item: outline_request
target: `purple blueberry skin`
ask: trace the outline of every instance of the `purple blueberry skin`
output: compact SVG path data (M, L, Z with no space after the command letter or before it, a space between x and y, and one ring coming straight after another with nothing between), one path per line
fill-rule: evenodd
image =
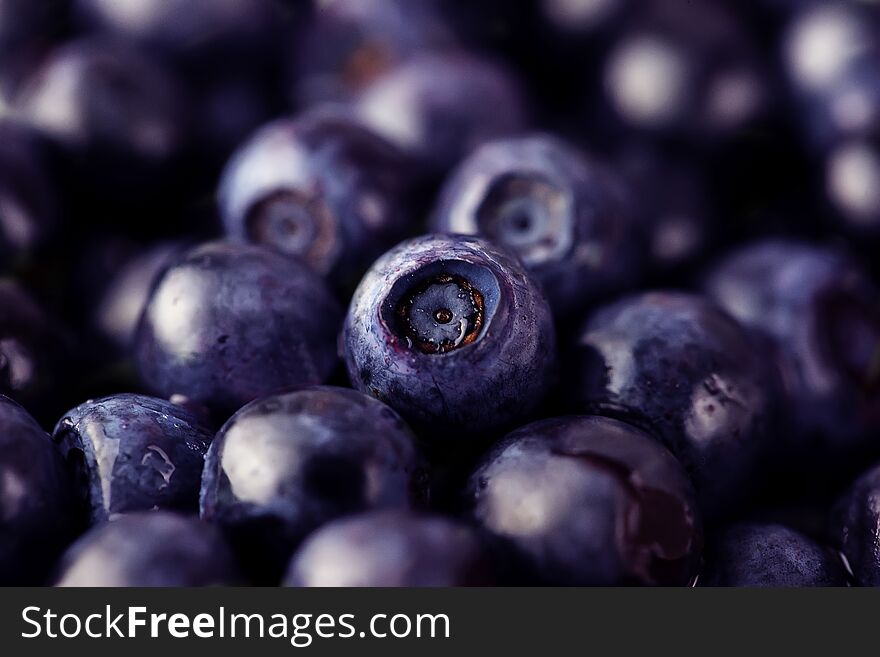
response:
M208 452L203 475L200 504L202 518L222 525L258 581L278 582L294 548L311 531L334 518L371 509L407 508L424 500L425 470L413 435L394 410L361 393L343 388L320 386L267 397L252 402L231 417L217 435Z
M52 184L47 174L44 160L35 139L24 128L10 121L1 121L0 126L0 258L6 263L27 255L36 247L44 243L51 234L56 223L57 202Z
M692 487L679 463L662 445L639 429L610 418L587 416L572 416L539 421L519 429L492 448L472 476L466 492L475 520L485 529L507 540L531 562L540 583L557 585L688 585L696 576L702 545L702 527Z
M407 174L404 156L392 145L340 111L326 106L294 119L280 119L265 126L239 148L228 163L222 176L218 193L218 203L227 236L233 240L267 245L302 259L321 275L326 276L341 288L353 286L374 259L403 237L408 222L404 200Z
M449 445L506 430L536 411L556 378L556 342L552 316L542 293L513 255L482 239L468 236L426 235L403 242L377 260L362 281L351 302L343 334L343 346L350 380L356 388L386 402L419 428L421 436Z
M880 493L880 466L874 466L859 477L836 503L830 515L829 532L834 544L845 558L857 583L862 586L880 586L880 553L877 548L880 543L880 511L876 502Z
M781 525L747 523L728 527L707 547L705 565L700 575L699 585L713 587L813 587L846 586L847 581L844 566L836 554L805 535Z
M486 553L475 531L464 524L446 518L419 514L404 510L385 510L341 519L327 524L309 536L292 558L283 585L299 587L440 587L489 585L492 579Z
M167 167L179 157L185 144L188 107L183 91L175 80L162 66L145 54L118 43L98 38L87 38L66 43L55 49L40 69L27 81L15 100L15 109L20 117L61 151L72 174L77 174L77 179L99 188L102 194L128 194L132 189L143 190L150 183L168 175Z
M569 357L572 368L571 390L578 410L616 417L637 424L657 437L678 457L693 480L701 505L706 515L716 515L750 494L763 456L769 453L773 429L776 381L758 342L729 315L701 296L674 292L650 292L624 298L595 312L586 322Z
M764 336L772 346L775 364L781 372L785 416L792 426L798 445L790 446L801 456L813 454L822 456L847 451L870 442L880 429L880 392L876 358L880 337L880 294L857 263L842 251L793 241L767 240L743 247L723 261L708 275L705 287L709 295L743 324Z
M117 394L112 396L87 402L69 411L56 425L53 438L74 471L76 480L80 484L94 524L110 519L119 514L158 509L197 513L200 484L205 454L213 436L187 411L165 400L136 394Z
M76 507L73 483L60 454L47 434L23 408L5 396L0 395L0 479L4 484L0 489L0 585L37 585L43 583L56 559L80 528L80 515Z
M869 138L854 138L841 141L827 151L824 156L825 193L834 215L835 225L851 236L856 244L863 243L869 249L876 248L880 233L880 151L880 129L878 134ZM880 99L878 99L878 127L880 127ZM880 94L880 77L876 86ZM878 62L878 75L880 75L880 62Z
M643 253L622 184L600 165L589 160L563 141L548 135L535 134L491 141L478 148L454 170L439 195L431 226L437 233L478 234L517 254L529 272L541 283L555 313L567 315L633 284Z
M62 559L54 585L58 587L193 587L235 585L242 581L232 552L217 529L196 518L165 511L134 513L95 527L71 546Z
M324 281L302 263L266 247L211 242L188 251L160 277L145 308L136 337L135 353L143 381L163 397L179 394L218 413L232 413L250 400L292 386L322 383L329 377L337 361L336 342L343 313Z
M497 64L460 51L441 53L426 53L418 55L387 72L367 88L356 101L355 112L365 123L421 163L427 173L442 173L462 159L465 155L484 142L523 131L528 123L527 105L516 80L508 70Z
M130 350L142 312L149 298L153 285L162 272L177 259L185 248L182 242L162 242L141 251L121 265L102 294L93 315L93 324L97 330L108 342L121 351Z
M454 37L441 12L440 2L433 0L333 0L321 3L320 10L314 11L302 29L302 36L295 44L290 56L295 80L294 96L303 106L328 101L349 101L384 72L422 51L446 48L454 42Z

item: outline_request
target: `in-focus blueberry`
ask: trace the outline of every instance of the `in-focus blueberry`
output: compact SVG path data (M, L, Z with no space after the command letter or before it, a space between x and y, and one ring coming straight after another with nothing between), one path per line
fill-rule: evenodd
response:
M231 550L217 529L195 518L163 511L127 515L95 527L70 547L60 563L55 586L62 587L189 587L235 585L242 581Z
M540 282L555 312L566 314L621 290L636 279L642 254L641 244L624 186L604 165L590 160L560 139L545 135L532 135L492 141L480 147L460 164L447 181L437 201L431 228L439 232L482 235L517 254L531 274Z
M48 575L57 557L74 537L81 524L81 516L75 502L73 482L66 469L62 457L49 437L23 408L8 398L0 395L0 585L40 585Z
M846 574L842 563L834 552L801 533L777 524L745 523L726 528L711 542L707 544L705 564L699 579L700 586L755 587L793 587L846 586Z
M858 478L837 502L831 512L829 533L834 544L845 558L849 568L858 584L865 586L880 586L880 552L877 547L880 543L880 507L877 502L880 497L880 466L874 466Z
M427 173L443 172L483 142L522 131L526 127L528 111L517 82L509 71L500 65L463 52L427 53L418 55L383 75L365 90L356 103L357 114L372 128L421 162Z
M793 427L798 446L790 446L801 456L826 457L832 453L845 452L873 440L880 426L880 368L876 357L880 348L880 295L858 263L847 254L832 247L815 246L795 241L769 240L751 244L733 253L709 274L706 284L708 293L743 324L756 330L768 339L773 348L775 364L781 370L786 418Z
M560 585L687 585L697 573L702 545L702 528L691 484L681 466L663 446L637 428L606 417L572 416L536 422L517 430L492 449L471 477L467 492L474 518L482 527L507 540L528 558L541 582Z
M283 584L289 586L322 587L416 587L488 585L492 582L490 561L475 531L467 526L446 518L418 514L402 510L374 512L334 521L317 530L306 539L291 561Z
M773 410L776 397L775 380L760 345L732 317L701 296L675 292L651 292L624 298L595 312L582 327L576 345L566 360L572 367L571 390L577 409L627 420L658 436L683 464L694 481L700 504L711 515L752 493L763 455L767 455L773 435Z
M201 516L224 527L258 581L278 582L295 546L309 531L339 516L376 508L405 508L424 500L425 473L413 434L391 408L357 391L332 387L315 387L258 399L240 410L224 425L207 452L201 495Z
M376 261L359 286L349 308L343 338L346 362L351 381L359 389L389 404L430 436L449 446L464 439L491 438L493 433L528 417L541 403L555 377L556 356L554 324L545 298L514 256L483 239L467 236L426 235L403 242Z
M118 514L156 509L196 512L205 454L213 436L200 426L197 419L180 407L164 400L137 394L117 394L112 396L87 402L69 411L56 425L53 436L73 471L90 510L92 523L101 522Z
M326 284L306 265L266 247L215 242L199 246L186 253L159 278L141 319L136 339L136 356L143 381L166 398L178 393L219 413L231 413L253 399L293 385L324 383L336 365L336 344L342 313Z
M227 235L233 239L271 246L287 254L298 256L319 273L328 277L340 287L353 286L374 259L403 237L407 222L405 202L407 168L404 156L393 146L356 121L331 108L322 108L294 119L282 119L265 126L239 148L225 168L218 192L219 208Z

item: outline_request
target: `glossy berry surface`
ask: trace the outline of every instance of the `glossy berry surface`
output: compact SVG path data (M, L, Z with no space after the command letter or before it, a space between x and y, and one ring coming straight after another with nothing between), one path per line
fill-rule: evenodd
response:
M783 525L748 523L728 527L707 549L706 564L701 573L699 582L701 586L769 587L795 587L846 586L847 582L843 565L835 553L806 536Z
M829 532L834 545L838 548L845 559L857 583L863 586L880 586L880 554L877 547L880 542L880 511L876 502L880 485L880 468L875 466L860 476L837 502L831 513Z
M540 582L561 585L687 585L696 574L702 546L701 523L693 490L683 469L666 449L640 430L613 419L589 416L572 416L535 422L512 433L489 452L470 479L467 494L474 519L487 530L507 540L531 562Z
M157 511L128 515L94 528L73 544L61 560L55 586L64 587L184 587L233 585L242 581L231 551L218 530L192 517L167 512Z
M348 373L355 387L384 401L437 440L453 443L460 439L498 430L528 416L541 402L554 378L556 359L554 326L546 300L514 256L477 237L429 235L402 243L378 259L355 292L345 324L343 340Z
M572 357L572 391L575 405L583 410L628 420L657 436L680 459L693 479L702 507L711 515L740 499L754 481L763 455L767 454L774 436L772 427L775 379L758 344L732 317L701 296L674 292L650 292L622 299L594 313L582 327Z
M326 284L304 264L263 246L214 243L196 247L182 256L159 280L145 309L136 338L136 356L143 379L151 388L167 397L177 393L220 412L232 412L251 399L294 385L321 383L328 378L336 362L336 339L342 313Z
M8 398L0 395L0 520L0 585L42 585L51 570L55 560L74 536L80 525L73 484L60 454L49 437L23 408Z
M424 495L424 470L414 436L396 413L387 406L356 391L332 387L315 387L263 398L243 407L221 429L208 452L202 481L201 516L226 528L240 552L249 555L249 563L258 577L277 582L294 546L310 531L339 516L378 508L406 508L421 501Z
M110 397L87 402L66 413L55 428L53 439L59 446L80 485L94 523L110 519L119 514L157 509L196 513L204 457L213 436L188 412L167 401L142 395L118 394Z
M640 242L634 235L635 225L624 186L604 165L590 160L557 138L545 134L492 141L480 147L464 160L450 176L439 196L431 227L438 232L482 235L516 254L536 280L541 283L555 311L563 315L622 289L633 282L637 275L641 253Z
M346 518L327 524L309 537L291 560L284 582L288 586L333 587L416 587L485 585L491 583L489 562L477 536L471 528L442 517L419 515L412 512L395 510L370 513Z
M880 371L876 360L880 342L880 296L864 270L846 253L830 247L817 247L794 241L770 240L746 246L719 264L708 276L706 288L712 297L745 325L761 333L770 341L781 376L788 418L801 442L798 451L808 453L818 448L824 454L848 450L873 437L880 425Z
M419 161L430 172L444 171L473 149L485 141L522 131L527 125L528 111L515 78L501 65L456 51L442 54L422 54L389 71L366 89L359 97L356 104L357 115L370 127Z
M408 219L405 203L406 163L402 154L393 146L356 121L328 108L294 119L281 119L262 128L235 153L225 168L218 192L219 208L227 235L234 240L263 244L300 258L321 275L326 275L339 285L354 285L371 262L404 235Z

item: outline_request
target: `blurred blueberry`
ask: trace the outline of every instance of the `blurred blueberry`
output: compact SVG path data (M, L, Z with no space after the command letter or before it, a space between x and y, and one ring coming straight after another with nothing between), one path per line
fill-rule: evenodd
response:
M839 548L857 583L863 586L880 586L880 552L877 547L880 543L880 507L877 502L880 497L880 467L874 466L858 478L838 501L832 510L830 518L830 534L835 546Z
M291 57L296 99L305 106L319 102L350 100L387 70L421 52L445 48L454 43L454 37L442 14L439 1L434 0L329 0L320 3L302 29L302 35L292 50Z
M166 71L146 55L120 43L96 39L82 39L69 42L52 51L46 62L26 83L14 102L17 115L61 149L67 166L65 172L81 184L87 184L92 192L106 196L117 196L148 188L150 183L169 177L167 168L180 155L188 136L185 125L188 110L183 91Z
M389 404L440 444L452 445L463 440L490 439L495 432L528 417L541 403L553 381L556 367L555 331L546 300L514 256L481 239L467 236L428 235L403 242L375 262L356 292L349 309L342 340L349 376L355 387Z
M527 269L541 284L555 312L565 315L608 296L632 284L638 275L642 249L630 208L627 192L606 167L589 159L559 139L544 134L491 141L480 147L462 162L447 181L437 201L431 228L439 232L482 235L517 254Z
M500 64L463 52L457 51L440 54L423 54L409 60L381 76L362 93L356 104L356 111L365 123L419 161L427 173L442 173L483 142L522 131L527 125L527 106L517 81L510 72Z
M567 360L572 368L571 393L579 410L628 420L657 436L679 459L692 478L702 507L707 514L714 515L753 493L762 460L771 447L776 381L758 342L729 315L701 296L675 292L650 292L622 299L597 311L585 323Z
M835 553L802 534L786 527L774 524L741 524L727 528L707 546L706 565L701 573L699 582L701 586L756 587L795 587L846 586L846 575L843 565Z
M160 399L134 394L117 394L103 399L89 401L69 411L56 425L53 437L76 474L77 481L90 508L92 522L97 523L120 514L156 509L196 512L204 457L212 438L193 416L178 406Z
M80 523L73 485L62 458L49 437L23 408L8 398L0 395L0 585L40 585L49 573L58 555L74 537Z
M826 194L841 226L858 237L880 237L880 140L875 139L852 139L840 142L830 149L825 158L825 176Z
M767 91L754 44L736 15L724 2L680 0L648 0L615 42L604 65L605 94L617 120L624 125L646 133L667 136L677 135L697 141L727 137L755 118L763 108Z
M131 347L142 312L148 300L152 288L159 275L179 257L184 247L181 242L163 242L140 251L122 264L100 296L93 317L93 323L100 334L121 351L126 351Z
M325 382L336 364L336 341L341 319L341 309L324 282L304 264L265 247L214 242L195 247L179 258L158 280L144 311L135 340L135 355L144 382L165 397L178 393L219 413L230 413L251 400L289 386Z
M316 271L343 287L354 285L373 260L402 237L407 223L405 200L407 169L403 156L389 143L335 109L325 108L294 119L282 119L265 126L239 148L227 165L220 183L218 201L226 232L233 239L269 245L285 253L300 257Z
M293 549L312 530L337 517L370 509L405 508L423 500L424 472L413 434L393 410L365 395L345 388L315 387L258 399L234 414L217 435L207 455L201 490L201 517L224 526L257 580L275 583L280 577Z
M0 254L5 266L23 256L30 255L35 248L44 244L51 235L57 222L58 207L55 189L47 171L44 155L35 138L27 130L11 121L1 121L0 126Z
M585 416L573 416L535 422L514 432L493 448L471 477L467 495L473 506L473 516L484 528L512 542L533 563L540 582L559 585L688 585L696 575L702 546L701 524L691 485L681 467L664 447L636 428L613 419Z
M794 241L766 240L743 247L718 264L707 278L706 288L711 297L745 325L758 331L769 340L773 348L775 365L781 370L786 418L794 428L797 445L789 446L800 456L823 459L834 453L845 452L873 439L880 427L880 373L877 356L880 345L880 295L858 263L843 251Z
M68 550L61 562L55 585L59 587L189 587L235 585L242 581L231 552L216 529L198 519L167 512L133 513L94 528Z
M418 587L491 585L490 566L483 548L475 532L468 527L443 517L424 516L401 510L373 512L331 522L310 535L293 557L284 580L286 586L325 587Z

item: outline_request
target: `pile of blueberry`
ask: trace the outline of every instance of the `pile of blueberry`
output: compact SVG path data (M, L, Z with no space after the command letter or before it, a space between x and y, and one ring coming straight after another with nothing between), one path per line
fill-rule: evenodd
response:
M0 0L0 584L385 586L530 585L880 585L880 6L869 0L436 0Z

